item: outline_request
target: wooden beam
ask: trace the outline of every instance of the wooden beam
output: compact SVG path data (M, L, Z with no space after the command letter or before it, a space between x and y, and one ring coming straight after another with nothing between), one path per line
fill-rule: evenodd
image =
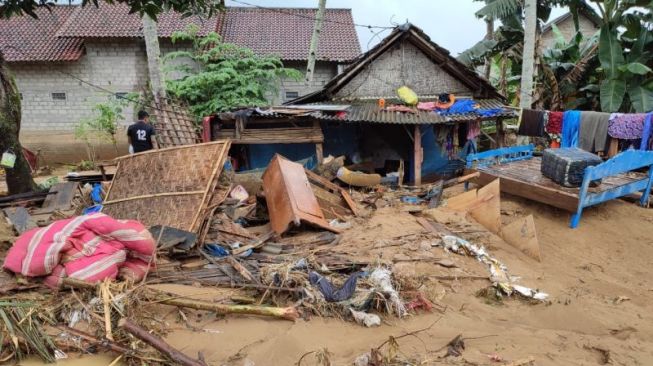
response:
M571 212L577 211L579 201L578 197L572 194L551 188L539 186L501 176L499 177L480 171L480 177L473 181L480 185L486 185L497 178L501 178L500 187L500 191L522 197L538 202L544 203Z
M414 185L421 185L421 173L423 153L421 143L421 132L419 124L415 124L414 129L414 163Z
M498 146L497 147L499 148L504 147L505 141L505 133L503 123L503 119L498 117L495 121L496 125L496 138Z
M323 154L323 144L321 143L317 143L315 144L316 150L316 156L318 165L321 165L323 162L324 157Z

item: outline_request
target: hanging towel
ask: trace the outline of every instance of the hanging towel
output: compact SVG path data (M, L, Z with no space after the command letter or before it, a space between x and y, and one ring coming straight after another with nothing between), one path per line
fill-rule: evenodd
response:
M480 127L480 121L476 120L477 121L472 121L468 122L467 127L467 140L472 140L479 136L481 134Z
M579 132L579 147L584 150L589 152L606 151L606 147L609 121L611 115L609 113L588 111L581 112L581 120Z
M521 120L519 126L518 135L539 137L544 136L545 124L545 112L536 110L523 109L521 115Z
M562 128L563 112L549 112L549 118L548 123L546 127L546 131L550 134L559 134L562 132Z
M609 121L608 132L611 137L628 140L638 139L642 138L644 123L647 114L630 114L614 113L610 115Z
M645 119L640 147L640 150L649 150L651 146L650 141L651 137L653 134L653 112L647 114Z
M573 111L567 111L563 113L562 131L561 142L561 147L578 147L578 140L580 121L580 111Z

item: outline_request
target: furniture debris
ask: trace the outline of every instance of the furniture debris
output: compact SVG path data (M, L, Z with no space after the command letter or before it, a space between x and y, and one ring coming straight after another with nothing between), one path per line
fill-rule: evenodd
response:
M447 200L447 207L453 210L468 212L479 223L495 234L499 234L501 230L500 185L499 178L476 190L470 190Z
M269 212L272 229L279 234L286 232L292 225L298 226L304 222L338 233L338 230L331 227L325 219L320 206L311 188L309 181L302 165L293 162L277 154L272 159L263 176L263 187Z

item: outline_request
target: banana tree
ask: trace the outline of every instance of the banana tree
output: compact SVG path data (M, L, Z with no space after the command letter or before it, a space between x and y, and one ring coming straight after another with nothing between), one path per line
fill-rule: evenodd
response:
M653 110L653 71L651 62L653 61L653 36L650 29L651 27L653 4L650 0L594 0L602 18L603 23L601 27L599 42L599 54L601 77L600 87L601 109L606 112L624 111L647 112Z

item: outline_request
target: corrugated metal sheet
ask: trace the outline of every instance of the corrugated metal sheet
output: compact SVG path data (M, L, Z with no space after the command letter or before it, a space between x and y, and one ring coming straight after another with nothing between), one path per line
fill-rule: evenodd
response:
M331 113L319 112L312 113L311 116L321 119L349 122L387 123L396 124L442 124L469 121L480 119L483 120L491 120L497 117L514 117L517 115L515 111L510 109L505 109L503 104L499 101L494 99L477 100L480 109L487 109L504 108L503 112L496 116L488 117L484 117L476 113L449 115L441 115L431 111L422 111L416 109L416 113L386 111L380 108L376 102L353 104L351 106L344 116Z

